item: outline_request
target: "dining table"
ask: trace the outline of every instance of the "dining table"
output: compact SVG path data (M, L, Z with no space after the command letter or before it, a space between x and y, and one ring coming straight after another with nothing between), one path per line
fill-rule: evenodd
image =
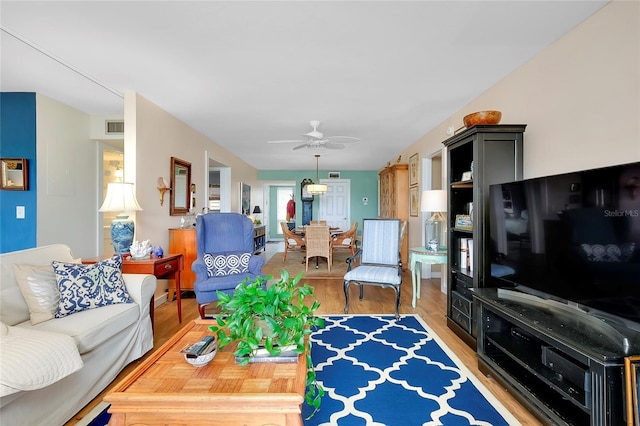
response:
M306 226L315 226L313 225L308 225L304 226L301 226L295 227L292 231L298 235L303 236L303 238L305 234L305 230ZM335 235L342 233L343 231L341 228L337 227L329 227L329 231L332 236ZM319 268L319 257L316 256L316 268ZM306 259L302 261L303 264L306 263Z
M305 236L305 226L298 226L293 229L293 232L301 236ZM343 231L341 228L337 227L331 227L330 226L329 231L331 235L336 235L342 233ZM312 225L306 225L309 226L314 226Z

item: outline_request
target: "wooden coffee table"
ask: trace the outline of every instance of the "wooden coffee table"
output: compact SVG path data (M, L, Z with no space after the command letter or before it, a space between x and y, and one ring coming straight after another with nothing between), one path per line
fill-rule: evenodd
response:
M213 320L195 320L182 329L124 379L104 397L104 401L111 404L109 411L112 415L109 425L132 425L136 424L155 425L177 424L184 425L263 425L267 424L288 425L302 425L301 408L305 390L306 368L306 356L300 355L297 363L258 363L242 366L236 365L233 353L235 345L230 345L219 351L208 365L198 368L191 366L179 352L186 344L196 342L210 332L207 327L212 324Z

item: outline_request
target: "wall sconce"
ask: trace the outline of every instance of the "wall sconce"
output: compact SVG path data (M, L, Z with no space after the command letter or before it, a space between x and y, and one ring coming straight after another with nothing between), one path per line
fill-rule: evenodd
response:
M167 186L166 182L163 177L159 177L157 181L158 183L158 189L160 193L160 205L163 206L165 193L171 190L171 188Z

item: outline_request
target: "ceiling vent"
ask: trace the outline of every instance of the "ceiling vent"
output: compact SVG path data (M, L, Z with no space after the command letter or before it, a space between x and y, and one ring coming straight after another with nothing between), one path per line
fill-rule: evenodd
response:
M120 134L124 134L124 121L122 120L114 121L116 120L106 120L105 123L106 133L107 135Z

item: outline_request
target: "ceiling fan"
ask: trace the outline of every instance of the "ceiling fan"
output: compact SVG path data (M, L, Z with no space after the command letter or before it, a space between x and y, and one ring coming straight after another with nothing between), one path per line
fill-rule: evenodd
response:
M294 150L303 149L301 148L320 149L324 148L329 149L345 149L345 143L352 143L360 140L360 138L348 136L331 136L325 137L322 132L317 131L321 121L313 120L309 122L309 123L313 129L311 132L301 135L307 137L307 139L269 141L266 143L302 143L292 148Z

